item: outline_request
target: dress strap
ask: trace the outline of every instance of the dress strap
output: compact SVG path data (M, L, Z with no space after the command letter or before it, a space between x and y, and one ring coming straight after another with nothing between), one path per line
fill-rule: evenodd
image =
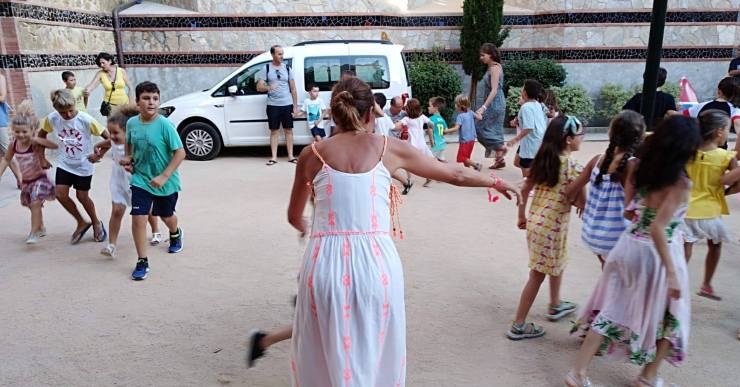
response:
M381 162L382 161L387 148L388 138L388 137L384 135L383 137L384 141L382 152L380 158Z
M325 161L316 148L315 144L316 144L315 142L311 144L311 148L313 152L316 156L322 163L322 164L326 166L327 165Z

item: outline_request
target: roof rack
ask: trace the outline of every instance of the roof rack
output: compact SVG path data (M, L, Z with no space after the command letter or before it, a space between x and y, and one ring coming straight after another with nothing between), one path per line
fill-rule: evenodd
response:
M306 41L295 44L294 47L311 45L318 44L322 44L333 43L339 44L362 43L371 43L389 45L394 44L388 40L349 40L324 40Z

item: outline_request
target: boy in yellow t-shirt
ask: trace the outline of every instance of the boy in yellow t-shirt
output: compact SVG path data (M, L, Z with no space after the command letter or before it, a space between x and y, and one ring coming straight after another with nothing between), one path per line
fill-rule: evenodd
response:
M62 74L62 78L64 82L66 87L72 94L75 99L75 106L77 111L87 112L86 108L88 103L88 95L83 88L76 86L76 78L74 73L70 71L64 71Z

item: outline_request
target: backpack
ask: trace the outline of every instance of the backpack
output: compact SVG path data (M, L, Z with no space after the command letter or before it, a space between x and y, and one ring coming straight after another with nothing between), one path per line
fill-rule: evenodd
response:
M268 78L270 66L271 62L267 62L266 65L265 80L269 79ZM286 68L288 73L288 78L290 78L291 67L289 64L285 63Z

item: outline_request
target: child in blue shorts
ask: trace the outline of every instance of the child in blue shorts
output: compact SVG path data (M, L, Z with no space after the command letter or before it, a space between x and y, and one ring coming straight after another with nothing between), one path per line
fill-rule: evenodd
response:
M178 198L178 193L181 189L178 168L186 155L180 138L172 122L159 114L160 90L156 84L147 81L139 84L135 89L136 101L140 114L128 120L126 127L125 157L120 162L131 174L132 231L138 256L137 264L132 274L132 280L144 280L149 272L147 249L147 222L149 213L161 217L169 230L170 242L168 253L179 253L183 248L183 232L178 226L178 220L175 211Z

